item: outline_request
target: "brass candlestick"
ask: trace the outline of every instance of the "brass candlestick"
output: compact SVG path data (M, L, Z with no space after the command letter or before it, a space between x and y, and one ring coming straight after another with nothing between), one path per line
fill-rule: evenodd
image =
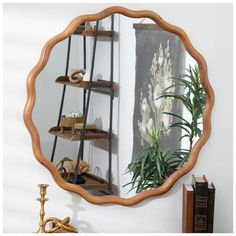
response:
M41 184L37 185L40 187L40 195L41 197L36 199L39 201L40 201L40 206L41 204L40 211L40 217L39 228L37 232L38 233L45 233L45 227L44 218L45 214L44 205L46 201L49 201L47 200L49 199L45 198L46 192L46 190L49 185L45 184Z
M64 218L66 219L61 220L55 217L50 217L44 220L45 213L44 206L45 202L49 200L46 197L45 199L46 191L46 190L49 185L45 184L40 184L38 185L40 188L40 198L37 198L38 201L40 201L40 217L39 228L37 232L38 233L54 233L66 231L67 232L73 233L77 233L78 231L77 229L69 224L70 218L68 217ZM50 230L46 230L46 226L50 221L51 223L51 228L48 229Z

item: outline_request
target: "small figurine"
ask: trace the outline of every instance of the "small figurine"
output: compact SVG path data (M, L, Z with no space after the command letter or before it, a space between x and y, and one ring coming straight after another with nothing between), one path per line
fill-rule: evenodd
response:
M69 81L72 83L79 83L84 80L83 79L83 78L86 73L87 72L83 69L71 69L71 71L69 77Z

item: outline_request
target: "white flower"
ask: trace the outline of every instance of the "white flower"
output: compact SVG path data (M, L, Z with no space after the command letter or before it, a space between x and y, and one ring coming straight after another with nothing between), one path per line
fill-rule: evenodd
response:
M159 51L158 62L159 66L161 66L163 62L164 58L164 54L163 56L164 52L163 54L162 44L160 44Z
M149 100L151 100L153 95L152 92L152 87L150 83L148 85L148 92Z
M163 114L163 123L165 127L168 127L169 125L169 118L170 116L166 114Z
M163 88L162 90L162 87L160 83L159 83L155 86L153 96L155 106L158 110L161 106L163 98L162 100L162 98L158 98L161 96Z
M151 64L150 71L153 76L154 75L156 71L157 67L157 55L158 54L154 53L152 61L152 66Z
M142 129L142 124L138 119L138 123L137 121L139 130L141 133L141 141L140 139L141 143L141 146L145 145L144 144L143 136Z
M141 126L141 131L144 135L145 136L147 131L146 128L147 125L145 121L142 121Z
M156 72L155 80L155 84L159 83L161 87L162 85L163 87L163 78L162 71L160 70L158 70L157 74Z
M153 132L154 128L154 122L152 118L151 117L148 121L147 126L147 130L149 133L150 134Z
M165 56L167 59L170 55L169 50L169 40L167 40L167 46L164 51L165 52Z
M147 121L150 115L150 107L147 102L147 99L145 98L143 98L141 106L141 111L142 119Z
M168 77L165 77L164 80L164 87L163 85L164 89L165 89L171 86L172 84L173 86L173 82L172 77L171 79L168 75ZM168 90L168 92L173 92L170 90ZM171 89L173 88L175 87L171 87Z
M146 112L148 109L147 99L145 97L142 101L142 103L141 108L143 112Z
M152 112L156 113L155 112L155 108L156 110L153 97L153 90L152 92L153 86L152 88L151 84L148 84L148 97L150 106L152 110Z

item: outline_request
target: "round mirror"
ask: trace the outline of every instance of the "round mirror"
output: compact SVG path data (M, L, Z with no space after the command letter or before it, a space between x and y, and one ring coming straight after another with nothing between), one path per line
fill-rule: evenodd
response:
M51 39L45 46L39 62L31 72L28 79L28 99L24 114L25 122L32 136L34 153L37 159L50 170L56 182L65 189L79 194L89 201L96 204L109 203L118 203L124 205L133 205L150 196L159 195L168 191L179 178L190 171L194 166L199 152L210 134L210 115L214 99L213 92L207 78L207 70L205 60L193 47L183 30L167 23L152 11L131 11L121 7L111 7L97 14L78 17L71 22L65 31Z

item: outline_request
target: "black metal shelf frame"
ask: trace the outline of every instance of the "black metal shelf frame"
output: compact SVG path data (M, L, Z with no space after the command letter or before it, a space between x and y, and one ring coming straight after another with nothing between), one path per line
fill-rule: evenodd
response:
M110 103L109 126L109 136L108 140L109 144L108 155L108 193L113 195L112 184L112 142L113 134L112 136L113 116L113 106L114 92L113 85L114 51L114 14L111 17L111 44L110 49L111 47L110 62ZM91 93L91 86L90 84L92 81L94 69L96 51L98 31L99 21L96 22L95 31L93 48L92 57L91 68L89 88L87 90L83 88L83 112L84 120L83 127L81 133L81 138L78 152L74 178L73 182L75 185L78 175L78 169L80 160L83 160L84 152L85 126L86 127L88 113ZM61 100L59 112L58 117L57 126L59 126L64 104L65 95L66 89L66 85L63 85ZM71 35L68 39L67 54L66 63L65 76L68 76L68 72L70 56L71 40ZM85 71L87 66L86 63L86 36L83 36L83 64ZM51 157L51 162L53 162L57 143L57 136L55 136L54 139L52 152Z

